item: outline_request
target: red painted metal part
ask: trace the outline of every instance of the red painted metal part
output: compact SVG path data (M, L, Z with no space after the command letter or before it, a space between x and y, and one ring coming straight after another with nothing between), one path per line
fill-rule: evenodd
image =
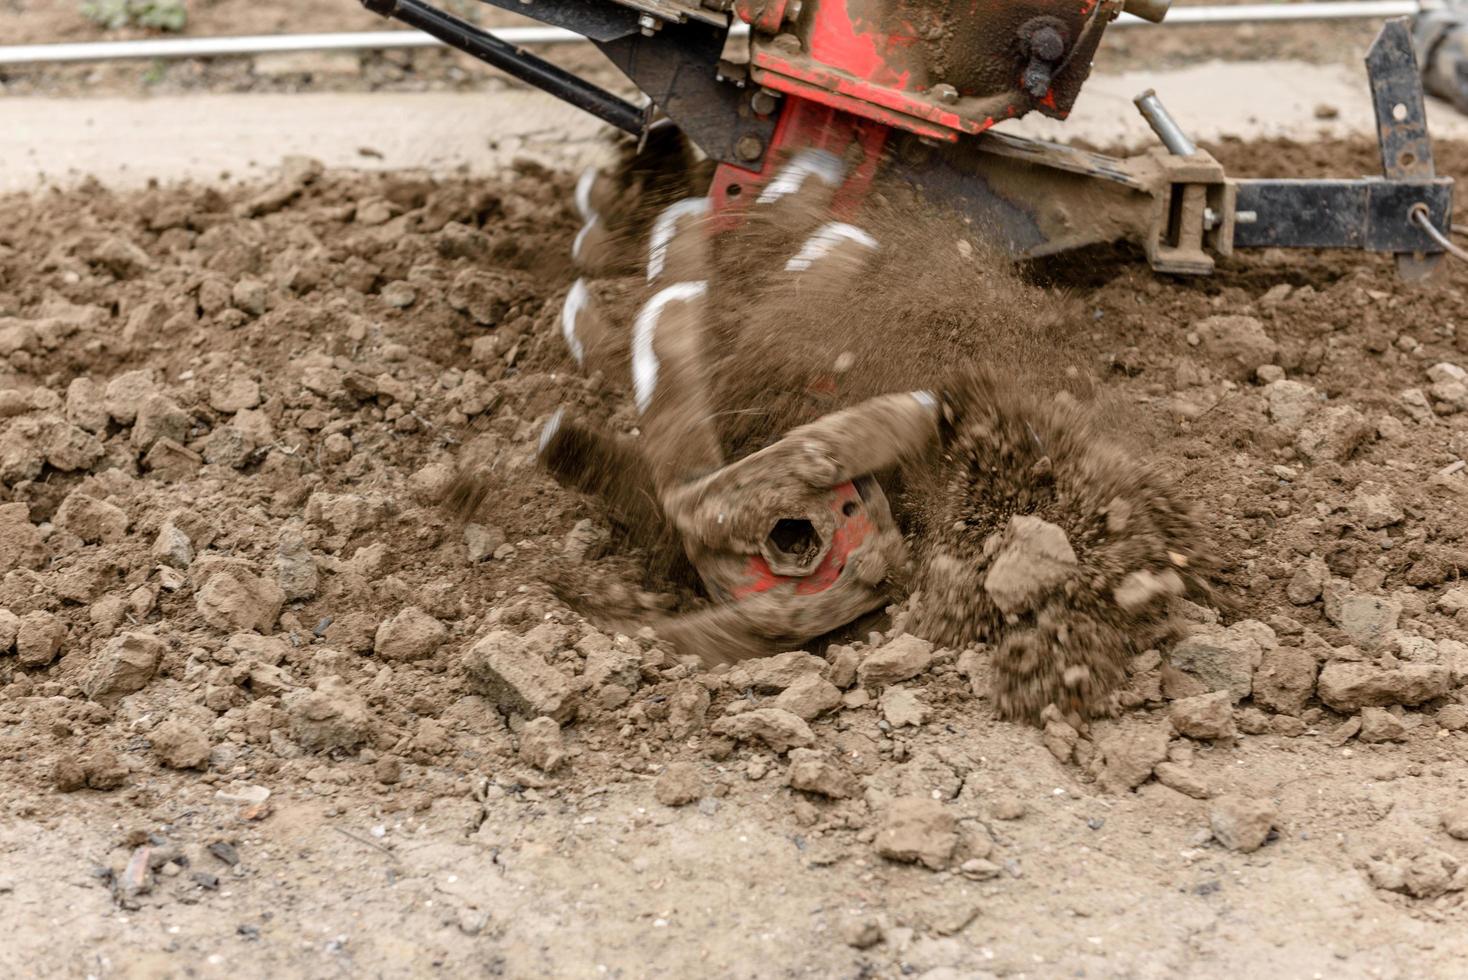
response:
M736 601L792 584L796 595L811 595L820 593L835 585L852 555L876 529L862 504L860 495L853 483L847 482L832 489L829 501L836 525L828 551L818 566L808 576L796 577L779 575L773 572L763 556L751 556L746 567L746 582L732 590L732 596ZM851 514L845 513L850 504L856 505Z
M785 99L762 169L758 171L723 163L716 169L709 192L714 216L713 231L722 231L738 225L744 211L797 152L807 149L825 150L844 160L855 159L830 206L835 217L850 218L865 200L880 163L892 127L820 103L800 98L789 97Z

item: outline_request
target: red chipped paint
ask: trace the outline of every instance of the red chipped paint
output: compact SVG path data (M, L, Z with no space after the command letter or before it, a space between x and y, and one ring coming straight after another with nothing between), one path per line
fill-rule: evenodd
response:
M770 591L781 586L793 584L795 595L813 595L824 591L836 584L849 561L851 554L860 548L876 528L863 507L849 517L842 512L847 502L861 504L861 498L853 483L849 482L832 489L831 508L837 522L829 549L820 564L807 577L784 576L774 573L763 556L752 556L746 566L747 582L731 589L731 595L737 600Z

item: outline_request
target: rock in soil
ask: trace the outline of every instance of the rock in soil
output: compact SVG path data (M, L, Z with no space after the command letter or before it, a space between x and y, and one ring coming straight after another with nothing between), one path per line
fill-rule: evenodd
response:
M1120 793L1136 788L1150 778L1156 765L1167 758L1170 732L1165 725L1149 725L1133 723L1121 727L1098 738L1096 743L1101 785L1111 793Z
M506 711L528 717L546 715L561 723L571 720L577 713L579 700L570 680L558 670L545 663L535 651L526 649L520 637L506 631L493 631L476 642L465 658L465 666L470 676L489 699Z
M150 733L149 737L154 754L162 765L175 769L203 769L207 767L212 747L206 735L196 726L182 720L172 719L162 723Z
M926 723L932 713L930 708L910 689L893 687L885 691L879 699L878 705L883 718L894 728L901 728L906 726L919 727Z
M1245 852L1252 852L1262 847L1267 840L1278 819L1278 811L1272 801L1229 795L1218 798L1210 808L1209 817L1214 837L1227 849Z
M307 751L354 750L369 740L374 729L373 717L362 697L344 681L337 677L331 676L322 679L315 690L298 692L285 699L292 738Z
M888 804L874 842L877 853L886 859L906 863L921 863L930 869L939 870L948 865L958 844L957 822L953 812L941 802L925 797L897 798Z
M1317 691L1322 702L1340 713L1354 713L1367 706L1416 705L1447 694L1452 686L1451 670L1440 665L1406 664L1393 668L1378 667L1372 664L1351 662L1332 662L1324 667L1319 676Z
M698 766L689 762L673 762L654 780L654 795L659 802L669 807L679 807L695 802L703 796L703 782Z
M859 784L854 776L840 766L820 750L797 748L789 752L788 784L795 789L834 799L843 799L855 796L860 790Z
M128 632L109 640L94 657L94 662L82 686L88 697L103 703L111 703L127 695L141 690L151 681L168 647L161 639L147 633Z
M1186 638L1174 646L1169 655L1170 665L1198 680L1206 691L1227 691L1235 703L1250 695L1254 673L1262 661L1263 649L1256 635L1236 625L1228 628L1212 625L1194 627Z
M559 725L553 718L542 716L525 723L520 732L518 755L521 760L545 772L554 772L568 759Z
M1401 603L1394 599L1361 592L1350 584L1338 581L1327 584L1323 590L1325 614L1351 641L1365 650L1373 650L1384 644L1391 633L1396 629L1401 613Z
M790 749L811 746L815 740L814 735L805 721L790 712L777 708L760 708L737 715L721 717L709 727L714 734L726 735L741 741L761 741L776 752L784 752Z
M858 677L863 686L878 688L908 680L927 670L933 658L933 644L910 634L905 634L892 640L866 657L857 669Z
M818 674L805 674L793 682L773 700L773 706L790 712L807 721L839 708L843 702L840 689Z
M1255 704L1280 714L1297 715L1304 710L1315 689L1318 667L1315 655L1302 647L1281 647L1264 651L1259 668L1255 671L1252 683L1252 696Z
M381 658L391 661L408 661L425 659L433 655L448 637L448 629L440 621L417 607L408 607L378 626L373 650Z
M1361 723L1357 740L1366 743L1400 742L1406 740L1408 730L1401 720L1385 708L1368 706L1362 708L1360 716Z
M1442 812L1440 820L1444 830L1450 836L1458 840L1468 841L1468 802L1460 801Z
M778 693L784 691L800 679L811 676L823 677L829 668L824 660L802 651L792 651L774 656L751 659L738 664L729 672L728 679L731 686L737 690L751 689L760 693Z
M1169 717L1178 733L1190 738L1210 740L1233 739L1237 734L1233 711L1233 695L1225 690L1174 701L1170 708Z
M55 660L60 651L66 636L66 625L50 612L35 611L20 618L14 642L20 666L33 668L47 666Z

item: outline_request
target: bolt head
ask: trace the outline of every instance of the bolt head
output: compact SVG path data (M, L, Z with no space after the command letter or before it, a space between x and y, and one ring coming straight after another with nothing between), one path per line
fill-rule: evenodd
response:
M955 87L946 83L940 83L933 86L931 90L933 95L943 104L948 105L952 105L956 104L959 98L959 93Z
M735 153L740 159L748 162L758 159L764 148L762 141L754 135L744 135L736 142Z

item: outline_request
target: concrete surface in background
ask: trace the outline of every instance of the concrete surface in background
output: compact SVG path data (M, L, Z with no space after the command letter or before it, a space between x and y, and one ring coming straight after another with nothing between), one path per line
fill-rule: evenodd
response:
M308 153L334 168L493 172L520 155L574 165L601 153L598 121L537 91L508 90L490 93L237 95L214 94L146 99L0 99L0 191L73 183L90 175L109 185L134 186L150 180L245 178L260 177L287 154ZM1374 126L1365 70L1290 62L1209 63L1177 70L1093 76L1070 120L1063 122L1034 117L1003 125L1007 131L1050 139L1081 139L1096 145L1149 145L1154 139L1131 103L1133 95L1154 87L1180 124L1195 138L1286 136L1301 141L1373 132ZM1432 102L1428 111L1434 137L1468 140L1468 120L1444 103ZM1335 118L1316 118L1319 105L1336 109Z

